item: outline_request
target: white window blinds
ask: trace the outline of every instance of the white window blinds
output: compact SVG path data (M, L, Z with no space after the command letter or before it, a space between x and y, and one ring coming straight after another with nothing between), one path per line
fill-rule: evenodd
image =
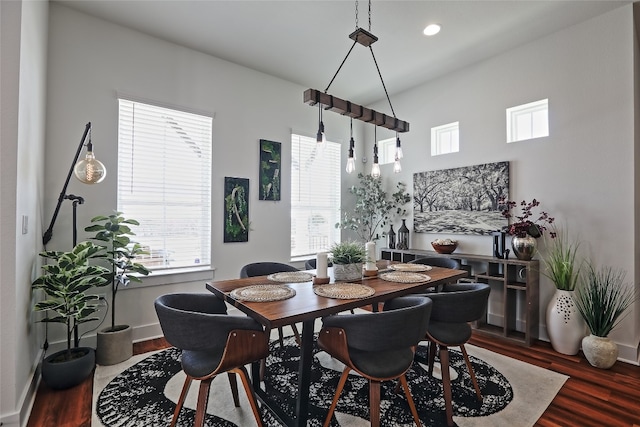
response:
M123 99L119 99L118 176L118 210L124 213L125 217L139 220L140 226L134 228L134 240L145 246L150 254L138 260L153 270L207 266L211 264L211 170L212 118L204 116Z
M297 257L315 254L321 251L327 251L333 243L340 241L340 229L335 228L335 224L339 222L340 218L341 144L326 141L323 148L319 148L315 138L292 134L291 181L291 257Z

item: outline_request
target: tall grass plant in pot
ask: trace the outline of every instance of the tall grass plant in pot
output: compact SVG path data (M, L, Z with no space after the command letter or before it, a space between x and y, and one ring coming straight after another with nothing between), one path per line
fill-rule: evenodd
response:
M98 309L98 296L86 293L93 288L109 285L105 275L109 272L105 267L89 264L89 259L96 257L103 249L90 242L79 242L70 252L50 251L43 252L39 255L54 262L42 266L43 274L32 283L32 289L45 291L46 298L35 304L34 309L47 314L40 322L64 324L66 328L67 349L46 356L42 364L42 376L45 383L52 389L65 389L77 385L90 375L95 365L94 348L82 347L72 342L73 331L77 326L100 319L94 315Z
M574 302L573 296L577 284L580 278L583 265L583 261L579 254L580 242L576 240L569 240L566 233L555 230L553 232L556 237L548 241L547 254L543 258L543 274L551 280L555 286L556 290L547 307L546 314L546 323L548 336L554 350L562 354L573 355L578 354L582 339L586 334L586 325Z
M362 269L363 263L367 261L366 256L366 250L363 244L351 241L336 243L330 248L331 254L331 261L333 264L334 277L335 281L341 281L356 280L362 278Z
M108 216L95 216L91 221L93 225L86 227L84 231L97 233L92 239L100 243L104 250L102 257L109 266L110 272L106 275L111 286L111 326L98 332L96 354L97 363L101 365L112 365L126 360L132 356L133 351L132 328L128 325L122 325L116 324L116 297L120 286L126 286L131 282L142 282L140 276L146 276L151 272L143 265L134 261L137 257L147 253L140 244L132 241L130 237L135 235L129 225L139 225L139 222L133 219L126 219L120 211Z
M584 319L591 334L582 339L582 346L585 356L591 365L599 368L608 369L615 364L618 354L618 345L608 337L610 333L623 319L629 307L638 299L638 295L631 285L626 283L624 271L605 266L598 268L589 263L585 277L574 296L575 303L579 312Z

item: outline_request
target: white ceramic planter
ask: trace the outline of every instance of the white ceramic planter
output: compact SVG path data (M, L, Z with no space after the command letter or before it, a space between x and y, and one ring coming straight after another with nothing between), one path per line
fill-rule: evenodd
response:
M546 315L546 320L547 332L554 350L560 353L570 355L574 355L578 353L583 337L587 334L586 325L575 304L572 298L573 291L556 290L547 308Z
M358 280L362 278L362 263L355 263L353 264L334 264L333 269L334 277L335 281L341 281Z
M599 337L591 334L584 337L582 341L582 349L585 356L591 365L598 368L607 369L611 368L617 360L618 354L618 348L617 344L607 337Z

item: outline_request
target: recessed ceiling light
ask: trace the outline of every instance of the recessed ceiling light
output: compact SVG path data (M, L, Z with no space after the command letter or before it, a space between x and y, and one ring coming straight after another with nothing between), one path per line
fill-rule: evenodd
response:
M431 36L436 34L440 32L441 28L442 27L438 24L430 24L424 29L423 33L427 36Z

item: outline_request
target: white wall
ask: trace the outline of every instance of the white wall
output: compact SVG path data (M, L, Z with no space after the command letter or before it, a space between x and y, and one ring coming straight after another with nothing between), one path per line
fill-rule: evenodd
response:
M36 266L37 253L41 239L35 226L39 219L43 170L43 154L44 148L48 1L14 1L0 3L2 26L1 49L2 53L1 80L2 137L0 147L1 182L0 209L0 293L1 307L0 320L0 424L7 426L18 426L26 421L36 384L35 371L40 353L37 332L42 326L33 324L30 286ZM28 229L22 234L22 216L28 217Z
M94 215L109 213L116 208L117 130L117 92L174 106L215 114L213 125L213 217L212 248L216 279L236 278L245 263L264 260L290 262L290 129L313 135L317 132L317 110L302 103L303 87L82 14L55 3L50 10L45 205L46 228L85 124L92 121L92 139L96 156L105 163L109 173L103 183L90 187L72 179L67 192L84 196L87 203L78 207L79 238L83 238L83 229ZM125 287L118 295L116 322L134 325L134 339L142 339L159 333L152 302L157 295L178 290L205 291L203 279L186 284L180 280L178 284L134 289ZM250 219L252 227L247 243L222 243L223 207L223 185L225 176L250 178ZM259 142L261 138L282 142L282 201L258 201ZM61 250L71 247L71 206L67 201L63 206L48 248ZM336 114L326 114L324 119L330 139L348 141L348 120Z
M391 97L398 116L410 122L411 131L402 138L404 151L403 172L394 176L390 164L381 168L388 185L398 180L412 183L412 173L501 161L510 161L510 198L517 201L539 199L542 208L555 217L559 225L567 225L571 235L582 239L589 255L598 263L624 269L630 282L637 278L638 265L634 234L636 229L635 209L634 118L634 41L632 5L627 5L608 13L408 91ZM549 98L550 136L529 141L506 144L505 108ZM460 153L430 157L430 127L460 121ZM637 362L639 324L631 312L622 326L610 335L620 344L621 358ZM492 255L492 237L458 235L459 252ZM556 288L541 274L540 295L540 319L544 323L546 306ZM440 235L412 233L411 248L431 249L430 242ZM378 106L384 112L384 102Z

